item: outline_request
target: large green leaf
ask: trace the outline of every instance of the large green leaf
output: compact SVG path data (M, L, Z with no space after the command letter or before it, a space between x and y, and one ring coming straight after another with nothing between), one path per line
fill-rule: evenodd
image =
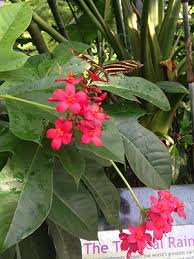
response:
M52 111L40 108L35 105L34 105L13 100L7 100L6 103L7 109L9 114L10 126L11 131L18 137L22 139L33 141L39 143L45 127L47 122L45 121L49 121L54 122L57 118L57 114L54 110Z
M0 137L0 144L1 142L0 152L9 151L13 153L13 155L1 172L0 177L0 251L4 250L10 247L26 237L36 230L40 226L47 216L50 210L52 195L52 164L49 157L42 148L33 143L21 141L13 137L13 135L8 134Z
M18 4L14 4L6 5L0 8L0 64L0 71L7 71L17 69L22 66L26 61L28 58L25 54L14 51L13 50L13 46L16 40L21 34L28 26L30 23L32 15L31 9L30 8L27 4L23 3L16 3Z
M48 53L34 56L30 57L22 68L16 70L4 72L0 73L0 79L5 80L13 85L15 84L22 83L30 82L32 83L37 80L45 78L54 74L55 78L62 76L61 73L66 75L68 71L72 71L76 74L83 72L83 67L87 67L87 63L77 57L73 56L70 50L72 48L78 51L82 52L86 50L88 46L82 43L70 41L67 42L59 44L53 51L53 53ZM59 85L61 84L56 84Z
M119 194L116 188L115 187L106 176L104 171L102 167L98 166L95 162L96 161L90 160L86 165L86 169L82 179L92 194L107 220L109 224L114 225L119 225L119 217L120 199Z
M140 106L135 103L133 103L129 101L123 102L122 100L122 103L107 104L103 105L103 107L105 111L108 115L116 117L119 116L140 116L138 117L145 115L145 113L147 112L140 108Z
M50 233L52 237L56 252L56 259L81 259L82 257L81 244L80 239L75 237L71 235L62 228L50 220L46 221L48 222Z
M139 97L149 102L163 110L167 111L170 110L170 106L167 98L161 89L155 84L143 78L139 77L131 77L123 76L121 77L110 77L110 82L109 84L101 82L97 85L102 89L108 91L125 98L125 99L132 100L130 96L134 96Z
M14 245L13 247L11 247L4 252L5 253L0 254L0 259L15 259L16 249Z
M31 235L20 242L17 246L17 251L18 259L55 259L55 253L54 248L52 245L50 238L48 234L48 229L45 225L47 224L45 224L42 226Z
M161 189L168 188L171 182L171 161L169 153L167 149L163 143L159 139L159 138L150 131L140 125L137 121L135 117L133 117L126 119L121 119L118 126L121 134L123 138L125 153L131 167L134 172L141 181L147 186L157 189Z
M74 145L66 145L68 146L63 146L56 154L60 160L61 164L62 164L64 169L73 177L77 185L79 182L83 173L84 173L85 167L85 160L82 154L78 148Z
M97 239L97 214L96 205L91 195L84 186L84 185L80 183L78 188L72 178L65 172L61 166L58 166L55 171L54 186L54 191L52 207L49 216L50 219L63 228L72 235L78 237L86 239Z

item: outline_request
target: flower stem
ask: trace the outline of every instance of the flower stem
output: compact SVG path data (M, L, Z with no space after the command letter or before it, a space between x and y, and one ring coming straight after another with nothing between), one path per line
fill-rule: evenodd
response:
M0 99L8 99L17 101L25 103L39 107L43 109L55 111L55 108L53 107L38 103L24 99L9 95L0 95Z
M121 178L125 184L127 188L131 194L135 202L139 208L141 212L145 210L144 209L141 205L133 190L123 175L117 166L114 162L115 161L110 160L111 163L115 169L118 174Z

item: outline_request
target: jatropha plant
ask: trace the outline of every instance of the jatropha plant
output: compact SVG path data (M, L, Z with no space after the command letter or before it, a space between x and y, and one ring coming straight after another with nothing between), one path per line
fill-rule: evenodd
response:
M83 76L76 78L74 77L73 72L69 72L67 78L57 78L54 82L65 82L66 84L64 90L60 89L56 89L53 94L48 100L52 102L58 102L56 109L60 114L59 118L55 121L55 128L51 128L46 131L46 139L52 139L51 146L55 151L59 150L62 144L66 145L71 143L74 137L76 142L77 131L82 134L81 139L82 144L87 144L91 142L97 146L102 146L103 144L100 138L102 135L102 127L103 121L109 120L110 116L106 115L101 105L107 96L107 92L103 92L96 85L92 85L94 81L105 81L96 74L86 69L89 79ZM152 207L149 209L142 208L135 194L129 184L124 180L126 186L131 193L141 212L142 219L142 223L136 227L132 226L127 227L131 234L121 232L119 236L122 242L120 246L122 251L127 251L127 258L130 258L132 253L139 252L142 256L147 245L152 246L155 240L161 240L164 234L172 231L173 218L172 215L173 212L177 213L179 217L187 218L184 209L184 204L170 192L163 190L158 192L159 198L151 196ZM112 164L121 177L122 174L116 165L112 160ZM152 230L153 235L149 234Z
M101 146L102 142L100 138L102 134L102 122L111 118L103 112L103 108L101 106L102 102L107 96L106 92L102 93L100 89L90 84L94 81L103 81L99 76L88 70L86 71L89 73L90 79L88 80L83 76L78 78L74 78L72 71L68 74L67 78L59 78L54 81L57 82L66 82L66 86L64 90L60 89L56 89L53 94L53 96L49 98L49 101L54 102L58 102L56 109L60 114L60 116L55 122L55 128L49 129L47 130L46 135L47 139L52 139L51 146L54 150L58 150L63 143L65 145L70 143L72 139L73 135L76 130L80 131L82 135L81 140L82 143L85 144L92 142L97 146ZM78 84L82 89L76 89L76 84ZM64 112L64 118L61 116Z
M137 226L137 228L133 226L129 226L128 229L131 233L129 234L121 232L119 236L122 242L120 246L122 251L127 251L127 258L131 258L131 254L138 251L142 256L147 245L152 246L155 240L161 240L166 232L167 233L172 231L173 218L172 215L173 212L177 213L179 217L186 219L186 215L184 209L184 204L176 197L172 193L168 191L163 190L158 192L158 200L155 196L151 196L151 200L152 204L151 208L147 210L142 209L142 215L144 215L142 221L143 223ZM153 235L150 234L151 230L153 233Z

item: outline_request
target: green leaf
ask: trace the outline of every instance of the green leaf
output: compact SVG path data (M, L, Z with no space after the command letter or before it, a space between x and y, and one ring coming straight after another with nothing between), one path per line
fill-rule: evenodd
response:
M106 176L104 171L102 167L98 166L93 160L90 160L86 165L86 169L82 179L87 187L89 189L104 215L109 224L114 225L119 225L119 217L120 199L119 194L116 188L115 187Z
M189 93L187 89L181 84L177 82L169 81L160 81L162 82L157 82L157 85L166 93L171 93L175 94L173 93L187 94Z
M29 57L24 54L19 52L13 51L13 46L16 40L21 34L28 26L30 23L32 17L32 13L30 8L27 4L23 3L19 3L15 4L12 4L6 5L0 8L0 58L1 56L0 63L0 72L5 71L17 69L22 66L23 66L26 61Z
M137 104L130 102L126 101L128 102L117 103L105 105L103 107L105 111L105 113L111 116L117 117L118 116L130 116L134 115L139 117L144 115L146 112L140 108Z
M67 145L67 146L60 148L60 149L56 154L60 160L61 164L62 164L64 169L73 177L77 185L78 185L83 173L84 173L85 167L85 160L80 150L73 145Z
M33 56L29 58L22 68L16 70L4 72L0 72L0 79L9 82L13 85L20 83L25 83L24 86L28 82L32 83L38 80L49 77L54 74L55 78L62 76L67 75L67 72L72 71L76 74L83 73L83 67L87 67L87 63L81 59L73 55L70 50L72 48L78 51L82 52L86 50L88 46L82 43L70 41L59 44L53 51L53 53L46 53L39 55ZM60 85L59 83L55 84L56 85ZM63 73L62 75L58 72ZM30 90L31 88L29 84ZM22 90L22 86L20 89ZM54 77L53 80L54 82Z
M0 259L15 259L16 249L14 245L13 247L11 247L4 252L5 253L0 254Z
M96 146L93 144L85 145L81 145L80 148L83 149L89 150L98 156L110 160L118 161L119 162L124 163L124 150L121 136L120 135L116 125L112 120L109 121L104 123L103 127L103 131L102 138L103 146Z
M6 103L7 108L9 116L10 124L10 130L11 130L13 134L22 139L32 141L39 143L40 143L41 136L48 121L54 122L57 118L57 113L53 110L52 112L45 109L41 109L38 107L34 105L17 101L13 100L7 100Z
M2 145L0 148L0 152L7 151L11 151L13 155L1 172L0 175L0 250L3 251L20 241L35 231L40 226L47 216L50 210L52 195L52 164L49 157L42 148L33 143L21 141L15 138L10 134L8 134L0 137L0 141Z
M128 119L123 119L119 121L119 129L121 134L123 138L125 153L131 167L134 172L137 176L146 186L157 189L163 189L168 188L171 182L171 161L170 156L167 149L163 143L159 139L159 138L150 131L140 125L137 121L135 117L132 117Z
M74 236L89 240L97 238L97 214L96 205L91 195L84 186L84 185L80 183L78 188L72 178L65 172L61 166L58 166L55 171L54 186L54 191L52 207L49 216L49 218L64 229L69 233Z
M82 257L81 244L80 239L75 237L71 235L62 228L56 224L49 220L47 220L49 227L50 233L52 237L56 252L57 258L55 259L81 259Z
M31 235L20 242L19 243L17 247L18 257L18 258L23 259L55 259L54 247L53 247L48 234L48 230L45 225L43 225Z
M121 77L110 77L110 82L109 84L101 82L97 84L102 89L108 91L125 98L125 99L132 100L130 96L134 96L139 97L149 102L163 110L167 111L170 110L170 106L167 98L161 89L155 84L143 78L139 77L131 77L123 76Z
M181 3L181 1L177 0L170 0L172 1L168 1L168 5L167 9L165 13L165 17L164 17L159 35L159 42L161 47L162 57L163 55L163 60L165 60L169 58L172 49L174 38L174 34L176 33L177 21L177 17L178 19Z

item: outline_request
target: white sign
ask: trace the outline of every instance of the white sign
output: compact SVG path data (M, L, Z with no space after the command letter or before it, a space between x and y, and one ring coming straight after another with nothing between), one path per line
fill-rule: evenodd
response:
M131 256L131 259L145 259L149 258L162 259L194 259L194 225L184 225L182 226L173 226L172 232L165 235L162 240L158 241L154 243L153 247L148 246L145 250L143 257L137 253ZM120 248L119 231L115 230L109 231L101 231L98 233L99 241L89 241L81 240L82 246L82 253L83 259L126 259L126 252L121 252ZM129 233L127 230L123 232Z

